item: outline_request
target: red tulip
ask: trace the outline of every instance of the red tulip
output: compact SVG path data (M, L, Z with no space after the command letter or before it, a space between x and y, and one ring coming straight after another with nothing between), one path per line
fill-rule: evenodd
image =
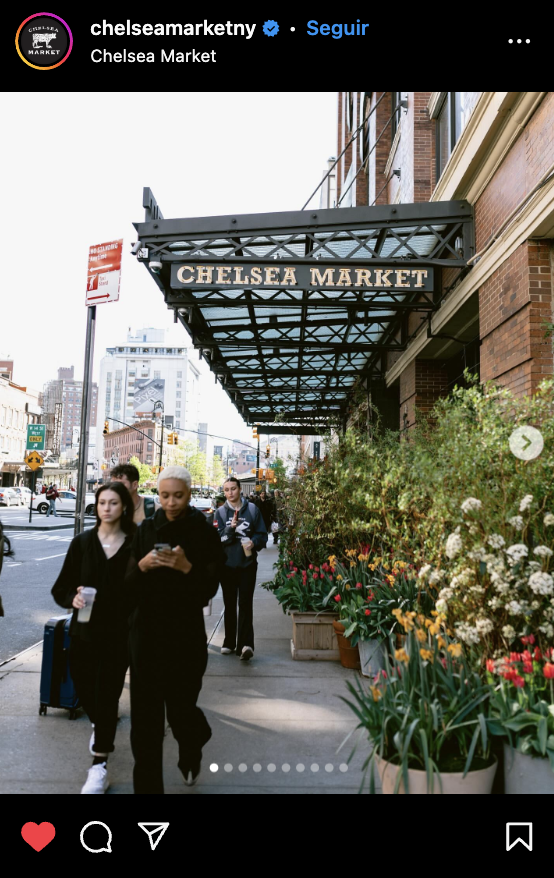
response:
M521 637L521 639L522 643L527 644L533 645L535 642L535 638L533 634L529 634L531 635Z
M315 569L313 568L313 564L310 564L309 567L310 571L311 570Z
M362 585L363 584L359 582L357 583L356 584L356 588L359 589L363 587Z
M523 688L525 685L525 680L520 676L516 674L512 681L514 685L518 688Z
M316 580L319 578L317 573L314 573L313 575L313 579Z
M521 655L521 659L525 662L529 662L532 661L532 656L530 652L526 649Z
M532 661L527 661L523 662L523 671L524 673L529 674L533 673L533 666Z
M510 655L510 661L513 662L519 662L521 657L519 653L511 652Z
M371 611L368 609L365 610L365 615L368 616L371 614Z
M317 565L315 568L316 573L317 572L321 571L320 570L320 569Z
M495 665L493 660L491 659L487 659L486 662L486 668L488 672L494 673L495 669Z
M554 679L554 664L548 663L546 663L543 668L543 673L546 679Z
M324 573L320 573L320 579L324 579Z
M340 602L341 601L341 597L340 595L336 595L334 598L334 599L336 602Z

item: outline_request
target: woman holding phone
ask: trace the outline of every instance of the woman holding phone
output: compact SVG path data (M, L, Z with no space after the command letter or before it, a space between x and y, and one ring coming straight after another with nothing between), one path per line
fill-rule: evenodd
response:
M200 511L189 505L191 494L191 475L183 466L168 466L158 477L158 490L161 506L153 517L142 522L134 538L125 587L129 607L132 611L130 637L131 689L131 741L135 764L133 777L135 794L163 794L163 745L166 717L179 747L179 768L187 785L193 785L199 775L203 748L211 736L211 730L204 714L197 704L207 663L207 643L203 610L218 589L219 577L225 558L218 535Z
M81 794L104 794L108 788L107 759L114 748L119 702L128 666L128 616L121 593L121 586L129 559L132 540L136 527L133 522L133 504L130 493L121 482L111 482L98 488L95 498L96 525L75 537L71 543L61 571L52 590L53 597L60 606L74 609L70 628L71 642L69 655L70 671L81 703L94 727L89 747L94 760Z

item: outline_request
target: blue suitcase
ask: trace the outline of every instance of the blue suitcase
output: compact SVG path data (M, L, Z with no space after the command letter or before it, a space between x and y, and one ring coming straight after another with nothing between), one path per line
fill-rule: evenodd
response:
M69 719L75 719L79 705L79 700L69 670L69 647L70 643L69 630L71 615L52 618L45 624L40 687L40 702L39 715L46 715L48 706L58 708L64 708L70 710Z

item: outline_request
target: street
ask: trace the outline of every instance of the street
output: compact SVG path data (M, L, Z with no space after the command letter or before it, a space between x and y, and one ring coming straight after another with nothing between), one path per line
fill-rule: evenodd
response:
M52 532L20 529L6 531L16 555L5 559L0 586L5 615L0 621L0 663L43 639L44 624L51 616L63 614L63 610L56 605L50 593L53 584L61 568L69 544L73 536L73 517L67 527ZM3 524L15 525L28 521L28 509L15 507L1 510L0 519ZM44 516L33 513L33 519L44 520Z

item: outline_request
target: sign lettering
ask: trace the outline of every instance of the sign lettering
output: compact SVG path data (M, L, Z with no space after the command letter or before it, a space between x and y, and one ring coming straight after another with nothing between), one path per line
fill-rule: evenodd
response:
M342 290L346 289L397 290L433 290L433 268L398 268L365 266L291 265L280 264L264 265L206 265L190 263L182 265L173 264L171 272L171 286L175 289L206 287L215 288L226 287L277 287L282 288Z

